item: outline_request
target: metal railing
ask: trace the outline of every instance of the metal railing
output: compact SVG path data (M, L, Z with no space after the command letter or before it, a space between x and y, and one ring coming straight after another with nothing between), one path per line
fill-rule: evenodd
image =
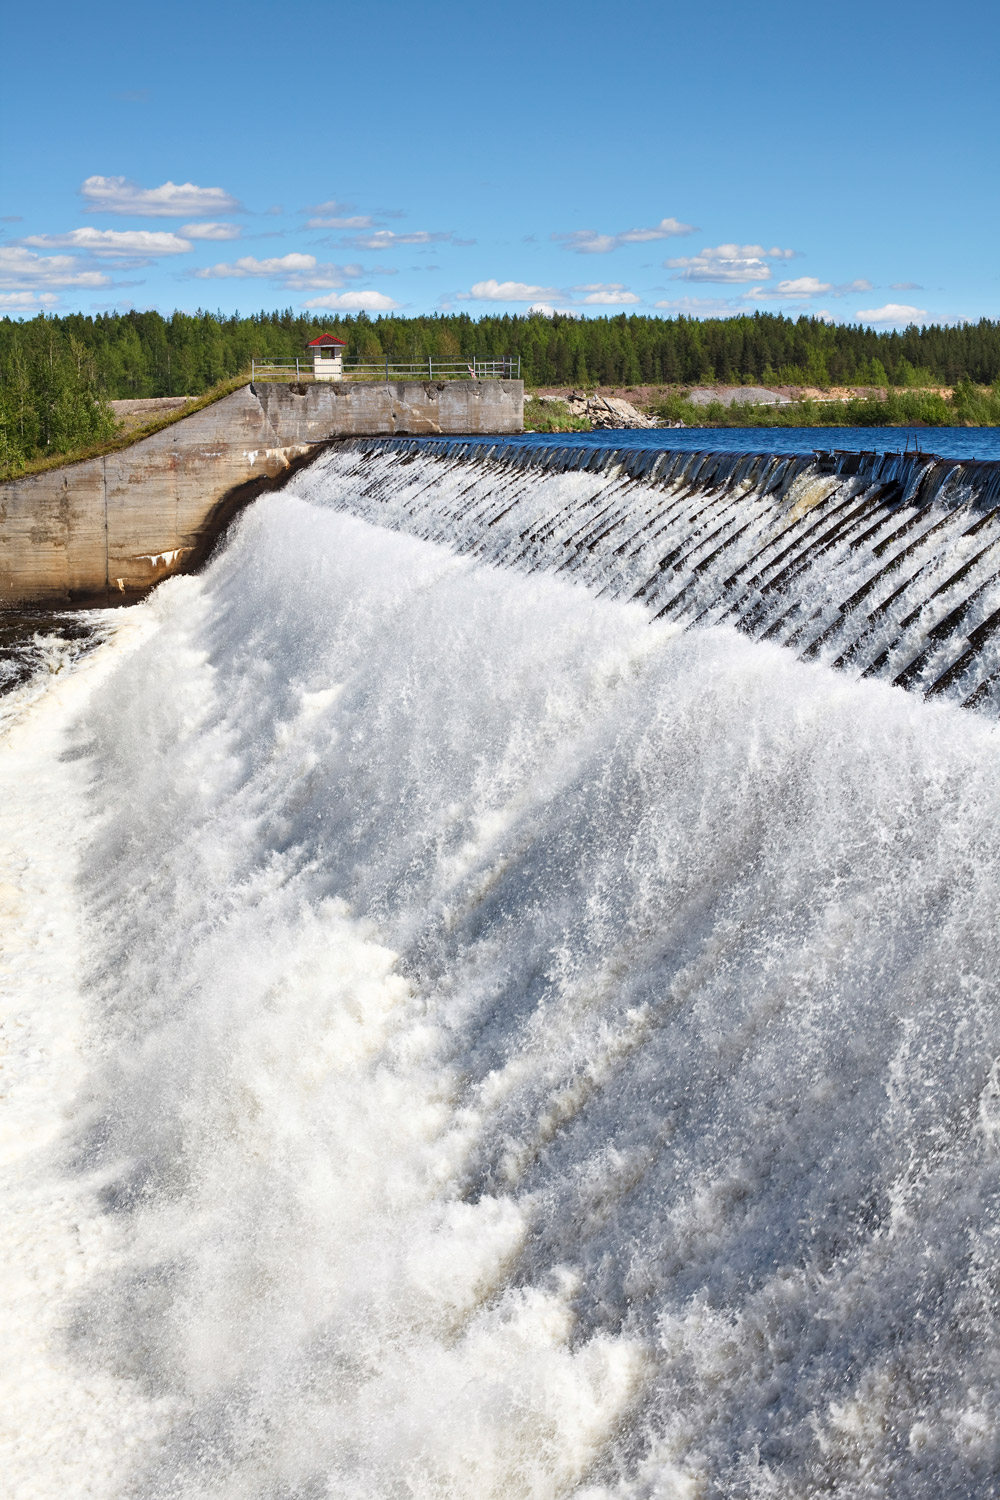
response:
M346 380L391 380L520 379L520 356L513 356L497 360L441 361L429 357L423 361L401 363L387 359L377 363L342 362L342 378ZM314 379L313 360L307 356L294 359L251 361L251 380L302 381Z

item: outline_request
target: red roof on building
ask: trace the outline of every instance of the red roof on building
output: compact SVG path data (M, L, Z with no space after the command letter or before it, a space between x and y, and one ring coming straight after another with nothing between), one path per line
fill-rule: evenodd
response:
M325 333L309 341L307 347L327 346L334 345L346 347L346 342L328 333Z

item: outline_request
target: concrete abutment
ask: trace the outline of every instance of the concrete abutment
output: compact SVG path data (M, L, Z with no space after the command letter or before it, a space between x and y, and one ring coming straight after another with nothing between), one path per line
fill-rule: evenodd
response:
M330 441L349 436L500 434L520 433L523 425L523 385L521 381L471 380L463 381L331 382L248 386L122 450L0 484L0 605L92 606L136 600L164 577L200 567L222 529L240 508L268 488L274 488Z

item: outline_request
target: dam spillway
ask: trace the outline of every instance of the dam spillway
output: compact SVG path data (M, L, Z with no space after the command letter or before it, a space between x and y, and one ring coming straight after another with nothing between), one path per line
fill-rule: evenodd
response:
M443 441L360 439L341 444L314 464L297 484L300 491L372 521L521 572L557 572L610 599L640 601L654 616L688 624L732 624L743 632L864 677L875 677L933 698L941 696L995 715L1000 708L1000 463L945 460L922 454L829 453L774 455Z
M991 513L990 478L910 459L875 477L832 458L743 470L703 456L676 483L682 458L609 453L342 444L245 509L200 573L169 578L139 603L94 612L103 641L78 660L64 640L0 704L0 1019L4 1020L0 1302L6 1338L0 1426L7 1491L40 1500L765 1500L986 1498L1000 1486L1000 1020L996 928L1000 870L1000 730L958 682L931 703L822 661L699 615L710 595L777 532L821 520L810 565L783 597L818 634L877 572L859 515L837 542L836 485L850 510L882 494L892 535L921 481L916 526L882 555L927 538L919 598L973 560L989 538L966 530ZM629 563L629 537L681 501L680 522ZM657 594L662 562L684 541L702 550ZM955 585L965 599L989 577L984 558ZM726 571L712 578L712 554L738 527ZM689 577L707 594L661 614Z

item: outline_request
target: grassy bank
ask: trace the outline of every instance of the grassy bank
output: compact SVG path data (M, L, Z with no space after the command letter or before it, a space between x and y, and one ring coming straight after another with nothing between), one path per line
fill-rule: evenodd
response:
M728 405L721 400L695 405L684 390L666 389L658 393L646 389L644 400L637 392L617 392L665 424L683 422L687 428L735 428L1000 426L1000 379L991 386L978 386L969 381L958 382L952 394L909 388L859 395L843 400L803 398L782 406L757 404ZM528 431L551 432L582 430L587 424L572 416L565 404L548 396L544 401L531 396L525 402L525 426Z
M524 427L526 431L543 433L558 432L587 431L591 430L591 424L585 419L574 416L567 405L557 399L542 400L526 395L524 406Z
M164 429L227 396L249 383L249 372L233 378L221 381L199 396L193 398L182 407L155 417L139 426L130 427L120 424L105 437L60 451L51 452L27 459L19 463L0 465L0 480L8 480L48 471L85 460L124 450L140 440Z
M937 393L907 390L887 392L884 397L872 396L833 401L803 400L784 405L726 405L720 401L697 406L683 395L673 395L652 406L652 412L663 422L682 420L688 427L738 427L742 428L927 426L969 425L994 425L1000 421L1000 394L989 390L974 395L958 390L950 400Z

